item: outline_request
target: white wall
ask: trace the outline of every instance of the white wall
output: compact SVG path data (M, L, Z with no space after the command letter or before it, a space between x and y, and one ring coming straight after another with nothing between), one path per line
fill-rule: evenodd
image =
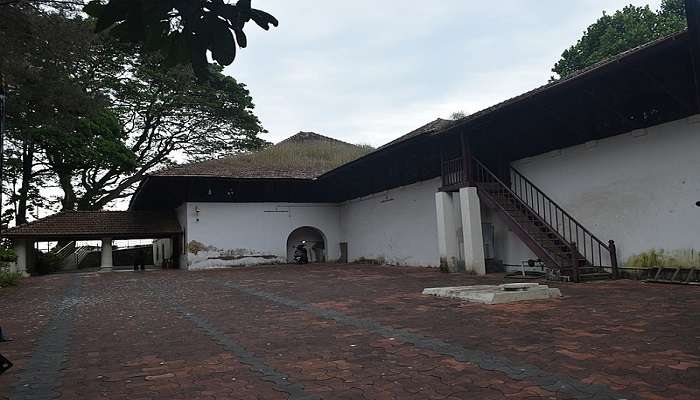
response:
M191 246L194 241L199 242L205 248L195 254L188 250L188 265L189 269L207 268L256 263L287 262L287 240L291 232L300 227L309 226L320 229L327 241L326 254L328 260L337 260L340 255L339 244L341 240L339 214L339 206L335 204L250 203L249 203L187 203L187 243ZM248 260L235 259L245 255ZM265 258L261 256L272 257L277 258Z
M437 239L437 224L435 194L440 186L440 179L432 179L365 197L356 199L343 203L340 208L340 217L343 240L348 243L348 257L351 262L362 258L385 261L390 264L439 267L439 257Z
M618 245L618 254L623 262L630 256L655 248L667 249L700 248L700 208L695 205L700 199L700 116L671 123L545 154L515 162L514 166L530 179L602 240L614 239ZM441 183L437 178L337 204L233 203L189 203L177 210L178 217L185 231L185 243L200 242L206 249L197 255L187 254L189 266L217 266L232 265L233 261L220 259L221 255L274 255L280 263L287 260L287 238L292 231L305 225L321 229L327 240L327 259L331 261L339 257L339 242L348 242L348 259L353 262L361 258L379 260L398 265L439 266L435 194ZM522 261L536 257L493 211L483 208L482 221L493 223L495 230L495 256L506 264L519 265ZM455 215L459 216L459 196L453 196ZM456 233L459 237L461 225L458 218ZM270 263L271 259L260 259L260 263ZM200 210L197 222L196 207Z
M517 161L514 166L603 241L616 240L620 260L624 262L631 256L654 248L670 250L689 248L700 249L700 207L695 205L700 199L700 115L638 131Z
M482 203L482 223L493 223L494 231L494 258L503 262L506 267L514 267L521 266L522 262L532 259L539 259L527 246L510 228L502 216Z

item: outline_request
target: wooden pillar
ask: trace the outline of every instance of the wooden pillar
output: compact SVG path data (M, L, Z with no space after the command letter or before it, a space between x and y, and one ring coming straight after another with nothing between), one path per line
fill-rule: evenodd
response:
M474 186L472 170L473 163L471 149L469 143L469 139L466 135L463 130L460 134L463 164L463 180L464 186L469 187Z
M614 241L610 239L609 244L609 251L612 270L613 275L614 279L619 279L619 271L617 255L616 246Z

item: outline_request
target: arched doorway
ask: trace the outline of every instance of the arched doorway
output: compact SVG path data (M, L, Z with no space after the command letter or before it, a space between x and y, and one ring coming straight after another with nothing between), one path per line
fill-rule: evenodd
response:
M307 226L298 228L291 232L287 241L287 256L288 262L293 262L293 256L296 246L303 241L306 241L306 246L309 256L309 262L326 262L326 253L327 243L324 234L317 228Z

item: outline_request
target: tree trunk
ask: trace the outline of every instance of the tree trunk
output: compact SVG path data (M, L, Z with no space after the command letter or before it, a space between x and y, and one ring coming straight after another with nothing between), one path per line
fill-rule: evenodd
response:
M23 142L22 157L22 170L21 185L18 193L16 215L16 225L26 224L27 220L27 205L29 197L29 193L31 186L33 177L32 172L34 160L34 143L30 140L26 140Z
M60 172L62 173L57 173L60 186L64 193L64 197L61 201L62 207L62 211L71 211L75 210L76 202L76 195L72 183L72 174L69 172Z

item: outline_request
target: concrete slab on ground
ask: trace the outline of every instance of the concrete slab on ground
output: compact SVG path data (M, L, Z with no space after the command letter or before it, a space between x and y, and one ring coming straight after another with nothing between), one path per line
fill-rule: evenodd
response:
M434 288L428 288L423 290L423 294L439 297L458 299L475 303L490 304L504 304L523 301L541 300L545 300L562 297L561 293L559 289L536 283L510 283L512 284L492 285L483 285L452 287Z

